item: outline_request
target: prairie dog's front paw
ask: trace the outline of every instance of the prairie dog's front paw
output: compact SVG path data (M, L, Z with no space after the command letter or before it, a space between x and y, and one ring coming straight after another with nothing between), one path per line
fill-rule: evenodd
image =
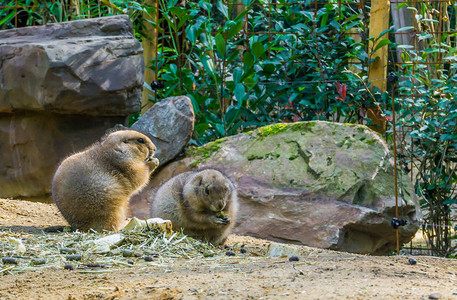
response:
M213 218L212 216L212 219L213 223L222 225L226 225L230 224L230 218L226 217L222 218L214 216Z
M146 162L149 167L151 170L152 171L156 169L159 165L159 160L156 158L152 157L148 157L147 162Z

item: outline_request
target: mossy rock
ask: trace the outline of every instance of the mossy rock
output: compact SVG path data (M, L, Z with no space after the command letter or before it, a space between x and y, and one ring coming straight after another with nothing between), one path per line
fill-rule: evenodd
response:
M269 239L299 243L313 246L373 254L386 254L396 247L395 231L389 226L395 210L395 193L394 170L391 154L381 136L365 126L314 121L288 124L277 124L260 128L250 132L222 139L188 151L185 159L178 163L192 169L212 167L225 172L238 186L240 202L240 213L235 232ZM418 228L416 221L416 204L411 182L401 171L398 177L400 218L408 220L408 225L400 228L400 243L408 242L414 235ZM167 174L177 173L168 169Z

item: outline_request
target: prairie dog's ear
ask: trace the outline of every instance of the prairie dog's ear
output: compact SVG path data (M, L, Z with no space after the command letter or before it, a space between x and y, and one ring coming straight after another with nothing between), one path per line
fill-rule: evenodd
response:
M197 187L202 187L203 185L203 175L200 174L196 176L192 179L192 181L195 185Z

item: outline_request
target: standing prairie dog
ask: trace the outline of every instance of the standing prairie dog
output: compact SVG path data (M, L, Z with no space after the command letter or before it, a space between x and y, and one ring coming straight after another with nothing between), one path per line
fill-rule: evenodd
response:
M174 228L178 229L183 228L183 232L188 235L208 241L215 244L223 244L234 225L238 209L237 192L235 186L230 179L217 170L213 169L207 169L199 171L192 171L183 173L176 176L167 181L157 190L153 196L151 207L151 213L153 217L159 217L165 219L171 220Z
M52 195L54 201L64 217L73 228L86 231L91 228L97 231L108 230L118 231L122 226L126 218L127 209L129 198L147 184L151 173L158 167L159 161L153 157L156 147L146 135L133 130L119 130L107 134L98 141L81 152L70 156L61 162L55 174L52 183Z

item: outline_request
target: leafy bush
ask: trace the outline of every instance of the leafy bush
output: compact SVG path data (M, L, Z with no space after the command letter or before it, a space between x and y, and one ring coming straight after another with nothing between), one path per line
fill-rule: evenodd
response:
M364 122L368 109L378 110L383 100L380 93L368 83L367 70L373 60L368 54L368 41L381 41L382 37L362 39L359 43L351 37L350 30L367 38L366 18L354 5L340 5L336 2L323 4L315 13L314 8L306 4L292 4L285 2L270 8L265 1L244 1L245 9L238 13L234 5L227 6L221 1L202 0L188 3L185 7L178 4L176 0L163 0L160 6L162 20L169 33L161 38L157 60L150 66L154 71L158 65L158 79L164 81L165 88L159 91L156 101L169 96L187 94L192 100L197 117L194 143L199 144L267 124L303 120L328 120L348 122ZM381 45L388 44L387 38Z
M439 21L426 18L432 15L428 12L433 9L432 5L423 3L418 10L415 6L410 8L416 15L418 29L416 47L405 45L399 45L397 50L402 52L402 60L405 64L399 69L398 74L401 79L397 90L396 109L399 115L398 127L410 128L409 137L403 145L408 155L402 156L402 162L405 167L414 169L416 192L420 199L424 214L424 222L423 229L435 255L444 256L454 256L457 248L455 230L452 224L452 206L457 204L457 196L455 192L457 181L457 105L455 98L457 91L457 52L456 43L447 33L440 35L436 33L443 28L435 27L433 31L428 26L438 26ZM411 28L403 28L398 31L403 31Z

